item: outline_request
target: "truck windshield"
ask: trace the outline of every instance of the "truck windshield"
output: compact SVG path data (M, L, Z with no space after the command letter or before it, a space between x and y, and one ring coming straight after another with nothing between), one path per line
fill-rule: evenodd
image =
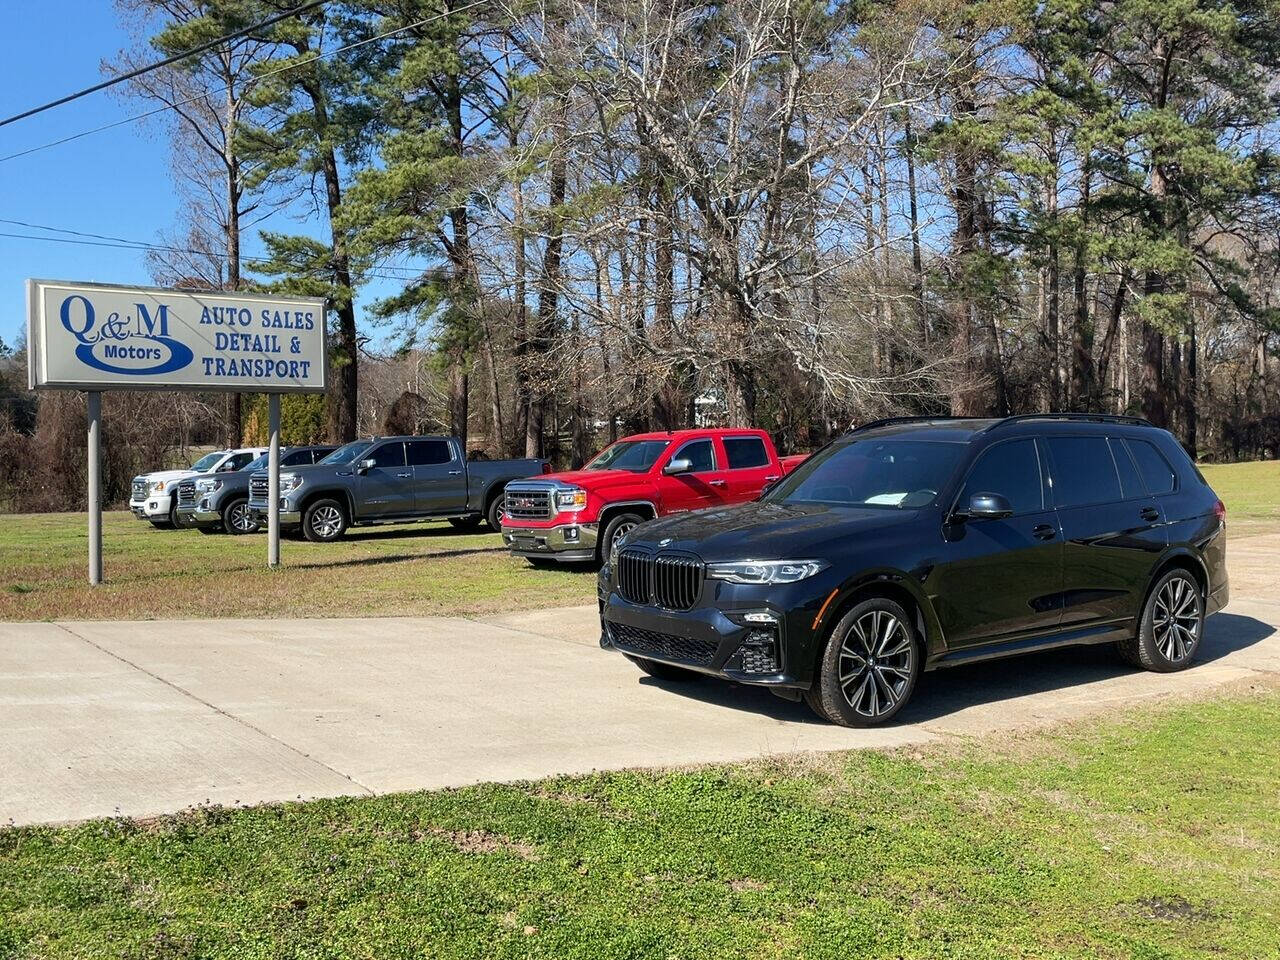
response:
M583 468L589 470L625 470L639 473L648 471L667 448L670 442L663 440L627 441L623 440L611 445Z
M226 456L226 451L216 451L201 458L193 464L191 469L199 472L210 471Z
M804 463L762 499L771 503L813 503L889 509L914 509L930 505L950 478L965 448L963 444L938 441L887 440L867 439L834 446Z
M246 472L263 469L267 469L269 465L269 453L264 453L245 466L242 470Z
M370 446L370 441L354 441L338 448L318 462L322 464L345 464L353 462Z

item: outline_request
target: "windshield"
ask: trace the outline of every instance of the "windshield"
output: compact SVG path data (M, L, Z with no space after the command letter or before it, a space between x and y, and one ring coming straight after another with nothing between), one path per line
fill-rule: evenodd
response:
M199 472L209 471L213 469L226 455L225 451L216 451L201 458L192 465L192 469Z
M951 476L965 448L963 444L935 441L887 440L868 439L838 445L806 462L765 496L765 501L773 503L814 503L892 509L914 509L930 505Z
M349 443L338 448L318 462L322 464L348 464L357 459L363 451L369 447L371 441L363 440Z
M241 469L246 472L255 470L266 469L269 465L269 453L263 453Z
M621 441L613 444L600 453L597 457L585 466L585 470L604 470L617 469L640 473L648 471L671 443L665 440L645 440L643 441Z

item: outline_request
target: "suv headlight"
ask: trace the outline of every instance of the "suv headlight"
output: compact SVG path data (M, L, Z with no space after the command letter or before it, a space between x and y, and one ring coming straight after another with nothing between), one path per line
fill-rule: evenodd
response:
M195 485L196 490L202 493L208 493L217 491L222 487L223 483L222 479L209 478L198 480Z
M558 490L555 495L556 507L561 511L571 512L584 509L586 505L587 493L584 489L577 487L563 490Z
M711 563L707 567L706 574L708 578L743 584L778 584L793 583L815 575L826 569L830 564L820 560L773 560Z

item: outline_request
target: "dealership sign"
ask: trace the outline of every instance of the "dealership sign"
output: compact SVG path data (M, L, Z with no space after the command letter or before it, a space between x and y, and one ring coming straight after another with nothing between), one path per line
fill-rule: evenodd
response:
M325 303L321 299L218 292L210 293L52 281L27 281L30 384L33 388L114 389L233 390L239 392L323 392L326 374Z

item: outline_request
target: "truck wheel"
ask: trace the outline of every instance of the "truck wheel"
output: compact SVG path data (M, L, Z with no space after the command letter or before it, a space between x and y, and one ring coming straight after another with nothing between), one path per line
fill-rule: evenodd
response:
M613 547L616 542L645 520L643 516L633 513L621 513L611 518L605 526L598 547L598 559L602 562L610 556Z
M169 512L169 525L175 529L184 529L185 525L179 517L177 503L177 498L175 494L172 500Z
M481 523L481 518L477 516L471 516L467 517L455 517L449 518L448 522L456 529L469 532L477 530Z
M501 522L503 515L503 504L504 498L501 491L490 503L486 512L486 521L490 529L495 532L501 532Z
M222 527L228 533L234 535L240 535L252 533L258 531L258 525L249 512L247 499L235 499L222 509Z
M309 505L305 512L302 525L304 534L307 540L319 543L336 541L342 536L348 525L345 509L336 499L322 498Z

